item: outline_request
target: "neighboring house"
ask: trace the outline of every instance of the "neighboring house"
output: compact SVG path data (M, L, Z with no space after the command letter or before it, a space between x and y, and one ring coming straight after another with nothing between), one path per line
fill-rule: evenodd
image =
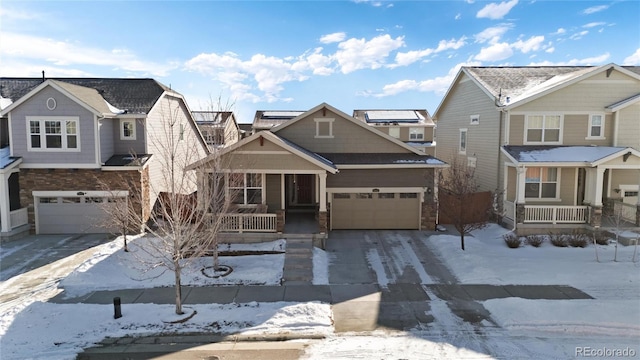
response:
M264 111L257 111L255 115L254 120L252 124L252 134L259 131L266 130L270 130L275 127L291 120L304 113L306 111L278 110L268 110Z
M320 234L335 229L434 229L436 218L434 169L446 167L445 163L369 126L323 102L314 108L284 120L279 120L292 112L259 112L256 116L262 127L265 116L270 120L277 118L280 123L273 127L264 125L268 130L260 131L194 164L191 168L208 174L209 180L217 174L224 174L225 184L240 195L230 199L235 203L238 214L227 214L230 231L283 231L286 218L294 212L307 210L311 219L316 219ZM215 164L228 164L217 168Z
M239 131L240 129L241 139L250 135L251 135L252 131L252 123L238 123Z
M544 229L582 227L597 228L603 226L602 207L611 204L622 210L627 221L640 227L638 191L640 180L640 68L610 64L598 67L576 66L526 67L464 67L460 70L434 115L438 125L437 157L451 162L455 157L473 167L482 190L497 191L502 197L503 221L522 232Z
M426 154L435 156L435 124L427 110L379 110L354 110L353 117L407 144L421 150Z
M62 78L58 79L20 78L0 78L0 96L11 101L0 113L8 123L10 147L2 149L0 164L0 216L3 236L7 237L31 229L40 234L53 233L106 232L113 229L103 228L108 221L103 204L115 197L127 196L143 200L135 205L144 217L148 216L159 193L169 190L165 181L164 161L169 142L174 142L178 158L191 162L207 155L207 149L182 95L152 79ZM141 191L140 196L134 196L133 191Z
M232 111L192 111L192 115L200 130L205 141L211 150L221 147L227 146L240 140L241 136L241 133L234 115Z

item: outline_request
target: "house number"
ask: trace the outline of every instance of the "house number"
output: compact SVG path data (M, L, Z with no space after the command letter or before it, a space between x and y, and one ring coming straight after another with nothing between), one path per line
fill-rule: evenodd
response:
M56 108L57 104L55 99L53 98L48 98L46 102L46 105L49 110L54 110Z

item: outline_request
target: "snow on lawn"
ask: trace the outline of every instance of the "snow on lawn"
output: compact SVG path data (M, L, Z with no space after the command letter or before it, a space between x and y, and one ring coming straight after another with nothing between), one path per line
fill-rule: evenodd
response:
M123 318L113 319L113 309L112 305L58 304L35 302L17 315L9 328L0 333L0 345L2 360L31 358L36 359L75 359L77 353L106 337L116 337L145 335L157 333L180 333L199 332L253 335L282 334L331 334L333 330L330 306L326 304L314 303L294 303L280 302L272 303L218 304L196 305L185 307L185 311L194 309L198 313L186 323L173 324L162 322L176 308L172 305L138 304L129 304L123 308Z
M122 251L121 242L115 241L100 246L94 255L80 266L60 283L60 287L65 288L65 297L75 297L99 290L163 287L174 286L174 274L164 268L149 269L140 263L148 263L153 261L152 256L140 250L137 243L151 240L145 236L129 242L130 253ZM284 258L284 253L278 254L231 256L220 256L220 265L227 265L232 267L233 271L227 276L216 278L207 277L202 274L201 269L213 265L213 257L203 257L192 262L183 271L181 282L186 286L231 285L279 285L283 274ZM243 244L221 245L220 249L224 251L284 251L286 241L282 239L271 242L251 244Z
M463 284L486 284L503 285L507 284L546 285L570 285L585 291L603 287L612 291L628 292L640 290L640 253L636 255L636 263L633 262L634 246L618 246L617 262L613 261L615 248L613 244L597 247L600 262L596 262L596 246L591 244L585 248L556 247L546 241L538 248L527 245L514 249L508 248L501 236L510 231L492 223L486 228L472 232L472 236L465 236L465 251L461 251L459 235L437 235L423 238L423 242L438 254L446 262L447 266ZM614 298L621 294L609 293Z

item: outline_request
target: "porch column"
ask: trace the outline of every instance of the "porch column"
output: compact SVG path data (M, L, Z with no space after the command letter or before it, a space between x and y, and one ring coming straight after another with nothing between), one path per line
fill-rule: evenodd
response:
M594 184L596 175L594 168L585 168L585 194L583 202L584 205L589 205L594 204L595 194Z
M281 203L280 209L276 209L276 230L279 234L284 232L285 222L286 221L285 216L286 201L285 186L285 174L283 173L279 175L281 175L280 188L281 195L280 199Z
M516 197L515 202L515 223L524 223L525 217L525 196L526 174L526 167L516 167L517 175Z
M328 222L327 205L326 182L327 175L326 172L318 174L319 180L319 210L318 217L319 229L321 233L328 233Z
M636 212L635 225L639 227L640 227L640 193L638 197L637 196ZM638 184L640 184L640 171L638 171Z
M9 196L8 177L4 175L11 175L10 174L0 174L0 200L0 219L0 232L7 232L11 230L10 217Z
M591 215L589 220L589 224L594 227L600 227L602 218L602 192L604 177L604 173L606 169L598 167L592 170L592 174L595 173L595 178L591 175L592 183L590 184L592 191L593 197L591 203Z

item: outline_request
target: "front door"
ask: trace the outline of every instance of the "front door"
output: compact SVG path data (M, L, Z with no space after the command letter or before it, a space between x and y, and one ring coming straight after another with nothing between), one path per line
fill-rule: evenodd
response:
M294 204L299 205L308 205L313 204L313 192L314 188L313 183L313 174L296 174L294 182L295 186L295 190L296 194Z

